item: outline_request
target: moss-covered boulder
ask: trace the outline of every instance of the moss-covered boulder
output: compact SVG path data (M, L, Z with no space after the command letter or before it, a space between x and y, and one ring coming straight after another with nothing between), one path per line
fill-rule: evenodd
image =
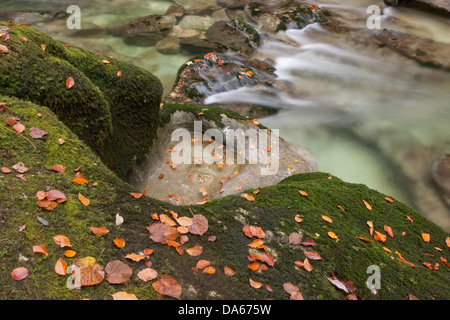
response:
M0 40L2 48L0 63L0 94L18 97L48 107L53 110L68 127L98 153L106 164L121 177L124 178L132 164L143 157L151 146L158 123L158 115L162 91L162 86L159 80L149 72L130 64L57 41L43 33L25 25L14 25L7 23L0 23L0 33L5 34ZM71 76L75 84L69 88L66 82Z
M334 176L323 173L314 173L294 175L271 187L261 188L259 192L247 191L254 199L240 195L230 196L193 206L175 206L144 196L135 199L129 192L139 192L113 174L90 148L65 126L49 108L18 99L2 96L0 139L1 168L0 181L0 299L112 299L111 294L121 291L135 294L139 299L165 299L151 286L163 275L169 275L182 286L181 299L290 299L282 285L289 282L298 287L304 299L341 299L361 297L365 299L404 299L411 294L421 299L450 299L448 284L450 276L449 234L395 199L387 200L385 195L361 185L347 183ZM122 284L111 284L105 279L98 284L69 290L67 283L73 283L73 278L55 273L55 265L60 257L70 265L82 257L92 257L104 268L111 260L120 260L133 268L132 277ZM156 222L155 213L160 217L165 214L174 221L175 212L179 217L201 215L208 221L207 229L203 222L201 235L187 232L188 242L180 241L180 234L171 245L154 242L146 228ZM36 195L37 191L59 190L65 194L66 201L49 210L38 207ZM373 294L366 284L369 266L378 266L381 276L380 288ZM263 246L258 247L254 237L250 238L244 233L245 225L259 227L264 231ZM52 238L58 234L69 238L76 257L63 256L67 248L60 247ZM137 275L150 260L158 277L145 283ZM350 296L332 285L333 273L336 278L354 283L345 290L354 292ZM206 273L195 267L200 259L208 260L215 269L215 273ZM28 277L15 281L10 272L19 267L28 268ZM25 127L19 136L3 119L14 119ZM29 134L32 127L40 128L49 133L41 138L32 138ZM93 235L89 227L106 227L110 231L102 236ZM20 177L13 167L20 161L29 169ZM77 170L89 183L79 184L73 182ZM45 245L49 255L33 251L33 245ZM201 255L190 255L186 249L202 246ZM65 172L56 172L48 168L59 163L65 167ZM119 249L112 241L116 238L123 238L126 245ZM132 253L141 254L141 260L134 261L124 257ZM88 207L79 200L79 193L90 200ZM263 285L258 290L250 285L250 279ZM224 272L225 266L233 269L235 273L232 277ZM308 254L311 268L302 267ZM116 223L117 214L123 218L123 223ZM65 139L65 144L59 144L57 139ZM252 228L260 235L260 229Z

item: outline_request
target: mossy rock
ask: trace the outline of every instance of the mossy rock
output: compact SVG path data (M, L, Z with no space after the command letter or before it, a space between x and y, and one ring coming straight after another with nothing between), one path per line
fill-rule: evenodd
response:
M93 53L78 47L62 43L31 27L6 23L0 23L1 31L9 35L9 40L0 39L0 43L8 48L8 53L1 53L0 66L0 94L13 96L46 106L53 110L68 127L99 154L104 162L123 179L132 165L146 154L152 143L159 121L158 113L162 92L162 86L159 80L150 73L140 68L113 58ZM66 81L70 76L74 79L74 86L69 89L66 85Z
M450 235L437 226L395 199L393 203L386 201L384 195L363 185L347 183L326 173L295 174L276 185L260 189L258 194L247 191L256 201L249 201L240 195L226 197L195 206L178 207L144 196L137 199L129 194L138 191L120 179L106 167L96 154L61 122L49 108L21 100L2 96L0 100L7 103L0 115L4 119L17 116L26 128L21 137L3 123L0 133L1 167L11 168L21 160L30 170L24 174L28 181L19 180L14 173L0 173L0 235L0 299L112 299L111 294L121 291L135 294L139 299L163 299L151 286L155 280L144 282L137 278L137 273L145 267L144 261L152 260L152 267L159 275L166 274L177 280L183 287L181 299L289 299L289 295L283 290L283 284L289 282L299 287L304 299L345 299L346 295L337 289L327 280L333 271L338 278L353 282L357 289L355 293L365 299L403 299L412 294L420 299L449 299L448 282L450 278L450 268L441 261L441 257L450 260L449 249L446 240ZM105 278L100 284L70 290L67 286L69 277L56 274L53 267L59 258L63 258L70 266L76 258L93 256L102 267L110 261L119 259L133 268L133 277L122 284L111 285ZM167 214L172 210L182 216L201 214L208 219L209 227L204 235L188 234L190 240L180 246L185 252L181 256L174 247L151 241L146 227L154 222L150 213ZM245 224L261 227L265 232L264 244L275 259L275 264L264 271L253 271L248 268L248 245L254 240L245 236L242 229ZM56 189L66 194L67 200L49 212L36 206L36 191ZM365 272L370 265L379 266L381 273L381 287L376 295L371 294L365 283L370 275ZM54 243L54 235L64 235L69 238L77 255L71 259L63 256L65 250ZM320 254L322 260L310 262L314 269L310 272L295 266L294 262L305 260L305 250L313 250ZM384 226L390 226L395 234L393 238L387 236L385 244L374 239L366 222L371 220L376 231L386 234ZM316 242L314 247L289 244L289 236L293 231ZM199 259L209 260L216 271L213 275L191 269ZM155 249L150 258L136 262L124 258L126 254L142 252L146 248ZM29 276L19 282L11 277L11 271L18 267L27 267ZM49 133L41 139L32 139L29 135L30 127L39 127ZM270 285L274 292L251 288L249 279ZM109 233L103 236L95 236L88 228L92 226L109 228ZM77 168L90 183L81 185L72 182ZM204 247L201 256L190 256L185 250L196 245ZM32 245L44 244L49 252L48 256L32 252ZM127 244L121 250L112 243L115 237L123 237ZM54 172L48 167L61 163L67 170L61 173ZM84 206L78 199L79 192L90 199L90 206ZM236 274L230 278L223 273L225 265L235 270ZM123 225L115 225L115 217L118 212L124 219ZM421 236L422 232L430 234L432 239L426 243ZM434 266L439 263L438 270L431 270L422 263L427 262ZM37 220L37 216L46 219L50 225L44 226ZM417 267L413 267L399 260L399 254ZM332 230L339 238L334 240L326 234ZM332 224L323 220L322 214L332 218ZM373 210L367 209L362 200L369 202ZM358 236L375 241L363 242ZM210 236L216 236L215 242L208 241ZM60 137L66 142L61 145L57 142ZM299 190L307 191L307 196L299 194ZM303 218L301 222L296 222L295 217Z

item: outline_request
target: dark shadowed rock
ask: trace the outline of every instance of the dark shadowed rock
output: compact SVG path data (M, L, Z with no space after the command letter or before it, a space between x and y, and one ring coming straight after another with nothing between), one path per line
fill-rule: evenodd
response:
M126 23L120 27L121 31L119 32L123 37L124 41L128 44L135 45L150 46L154 45L159 41L165 37L171 30L174 24L174 20L169 17L166 17L158 15L151 15L149 16L143 17L130 21Z

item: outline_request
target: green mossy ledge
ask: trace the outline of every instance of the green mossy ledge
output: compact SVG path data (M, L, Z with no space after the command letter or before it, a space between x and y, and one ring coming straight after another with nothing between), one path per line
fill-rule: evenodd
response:
M410 293L421 299L449 299L450 268L440 261L440 257L450 260L449 249L444 240L450 235L399 201L388 203L385 195L361 185L348 183L324 173L294 175L274 186L262 188L252 203L239 195L225 197L202 205L178 207L144 196L137 200L128 193L138 191L114 175L92 150L64 125L50 109L18 99L1 96L1 102L8 102L4 111L0 112L2 119L19 116L26 128L22 136L5 129L4 121L0 130L0 144L1 166L10 168L20 160L30 169L25 174L27 181L19 179L12 173L0 173L0 294L0 299L112 299L111 294L121 291L135 294L139 299L164 299L152 287L153 280L146 283L137 278L137 273L145 267L144 261L134 262L125 258L125 254L142 252L147 247L155 250L149 259L159 275L166 274L176 279L183 287L181 299L289 299L289 295L283 290L283 283L290 282L299 287L304 299L345 299L345 293L334 288L327 279L333 271L340 279L352 281L357 289L355 293L366 299L405 299ZM173 247L153 242L145 228L155 221L149 216L155 212L160 214L172 210L181 215L202 214L209 220L209 230L202 236L189 234L189 241L180 247L185 249L198 245L203 246L203 253L197 257L178 253ZM54 267L59 258L64 258L70 266L75 259L92 255L102 267L112 260L121 260L133 268L133 276L123 284L113 285L105 280L99 284L70 290L67 286L68 277L55 274ZM266 234L267 251L273 254L276 260L274 266L265 271L253 271L248 268L248 245L252 240L244 235L242 228L246 223L262 227ZM51 211L45 211L36 205L35 192L52 188L62 191L68 200ZM395 234L393 238L387 237L386 243L361 241L358 237L371 238L367 220L373 221L376 230L385 233L382 226L389 225ZM376 295L371 294L365 283L370 275L365 272L370 265L379 265L381 273L381 287ZM305 260L304 250L315 250L323 259L319 261L310 261L314 269L310 272L295 266L293 262ZM68 237L77 255L71 259L63 256L65 249L53 243L53 236L62 234ZM317 244L313 247L289 244L289 234L297 231ZM215 275L191 270L200 258L209 260L216 269ZM16 267L27 267L30 276L20 281L13 280L10 272ZM43 138L26 140L30 127L40 127L49 133ZM90 184L79 185L71 182L77 167ZM91 226L108 228L110 232L100 238L89 231ZM274 292L269 292L265 288L255 289L249 285L249 279L270 285ZM32 252L32 245L44 244L49 252L48 256ZM121 250L112 243L115 237L123 237L127 244ZM48 167L61 163L67 170L61 173L52 172ZM90 199L91 203L86 208L77 198L78 192ZM396 251L417 266L413 268L397 259ZM237 272L233 277L226 276L222 270L226 265ZM429 270L422 262L439 263L439 270ZM123 224L117 226L114 219L118 212L124 219ZM327 236L327 231L333 231L340 237L337 241ZM47 220L50 225L44 227L37 219L38 215ZM421 233L430 233L430 243L422 240ZM363 198L373 206L370 212L363 204ZM332 218L331 224L322 220L322 214ZM210 235L216 236L216 242L207 241ZM298 189L306 191L308 196L299 195ZM293 220L297 215L304 220L300 223ZM64 138L65 144L59 145L57 141ZM27 225L23 231L17 231L22 225Z
M0 94L13 96L48 107L56 113L61 121L98 153L106 165L120 177L124 179L132 166L146 155L153 142L156 131L159 125L159 111L162 93L162 85L154 75L140 68L113 58L90 52L81 48L64 44L29 26L0 23L0 28L7 28L6 33L10 35L9 41L0 39L0 43L8 48L9 53L1 53L0 66ZM67 77L72 77L76 84L70 89L65 86ZM45 43L45 50L40 46Z

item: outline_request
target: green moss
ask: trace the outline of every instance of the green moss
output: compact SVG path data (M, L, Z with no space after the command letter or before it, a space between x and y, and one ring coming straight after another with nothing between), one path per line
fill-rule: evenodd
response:
M0 175L0 213L1 217L0 232L4 240L0 242L0 299L111 299L111 294L120 291L135 293L139 299L162 299L151 287L152 282L145 283L137 278L136 273L145 267L144 261L134 262L124 258L125 254L142 252L146 248L155 249L150 258L154 270L173 276L183 287L182 299L205 299L213 297L224 299L290 299L283 289L283 283L288 282L298 285L305 299L345 299L345 295L333 287L327 279L333 271L340 279L352 281L358 289L356 293L367 299L404 299L409 292L422 299L449 299L448 284L450 269L439 261L441 256L449 260L445 242L448 234L410 208L394 199L394 203L387 202L384 195L363 185L351 184L324 173L314 173L291 176L277 185L260 189L252 203L239 195L224 197L202 205L177 207L145 196L137 200L128 193L137 191L121 180L47 108L23 101L2 96L0 101L8 103L0 117L7 118L19 115L26 128L22 135L27 137L31 126L39 127L50 133L42 139L31 139L37 150L24 138L0 127L0 144L1 166L10 168L20 160L31 169L25 173L27 181L19 180L13 173ZM54 264L61 256L70 265L75 259L92 255L103 267L111 260L119 259L134 268L133 277L122 285L112 285L105 280L98 285L71 290L66 287L68 277L54 273ZM201 256L180 255L173 247L153 242L145 228L154 222L150 213L167 213L172 210L180 216L204 215L209 220L209 230L202 236L189 234L189 241L180 247L184 250L199 244L204 248ZM276 257L275 265L262 272L248 269L248 245L252 240L243 235L242 228L246 223L262 227L266 234L265 243L267 250ZM50 212L36 206L35 192L49 189L61 190L69 199ZM376 230L383 233L384 224L390 226L394 232L394 238L388 237L386 243L361 241L358 237L371 238L367 220L373 221ZM366 272L368 265L378 265L381 270L381 288L375 297L364 284L369 275ZM311 261L313 272L295 267L294 262L304 260L304 250L314 250L321 255L322 261ZM51 239L59 234L68 236L77 255L73 258L65 258L63 254L66 248L60 248ZM292 232L301 232L304 238L311 238L317 244L311 248L289 244L288 236ZM213 118L227 112L214 107L188 106L184 109L197 115L199 111ZM217 270L212 276L192 269L199 259L208 259ZM30 276L20 281L13 280L10 274L13 268L27 266ZM71 182L78 167L90 184L80 186ZM275 291L251 289L248 278L270 285ZM106 226L111 232L99 238L91 233L89 226ZM48 257L32 252L32 245L44 244L49 252ZM180 106L166 104L162 111L163 121ZM47 166L60 163L68 169L62 173L54 173ZM116 248L112 241L115 237L123 237L127 243L123 249ZM78 192L91 199L91 204L85 208L78 199ZM412 268L397 259L396 251L418 267ZM439 263L439 270L430 270L422 266L422 262ZM222 272L225 265L236 270L236 276L228 277ZM119 227L114 223L117 212L125 219ZM337 241L327 237L327 231L333 231L340 237ZM425 232L431 234L431 242L424 242L420 236ZM37 215L49 221L47 228L38 222ZM322 214L333 218L332 225L321 219ZM367 200L373 207L372 211L367 210L362 201ZM56 142L61 136L67 141L61 146ZM303 220L300 224L294 220L295 216L301 216ZM210 235L216 236L216 242L207 241ZM298 189L306 191L308 196L299 195ZM23 225L27 227L21 232L16 231ZM19 260L20 256L27 257L27 261ZM437 252L435 246L444 250Z
M150 73L133 65L79 48L61 43L30 27L12 25L1 23L9 28L10 40L0 42L9 48L9 53L4 55L7 59L0 59L0 69L3 75L0 79L0 93L21 98L50 108L75 133L97 152L108 166L122 178L126 178L127 174L133 163L143 158L151 147L159 122L158 112L162 93L162 86L159 80ZM66 86L66 80L70 75L76 83L70 90ZM46 48L42 51L41 44L45 44ZM121 76L117 74L120 70Z

